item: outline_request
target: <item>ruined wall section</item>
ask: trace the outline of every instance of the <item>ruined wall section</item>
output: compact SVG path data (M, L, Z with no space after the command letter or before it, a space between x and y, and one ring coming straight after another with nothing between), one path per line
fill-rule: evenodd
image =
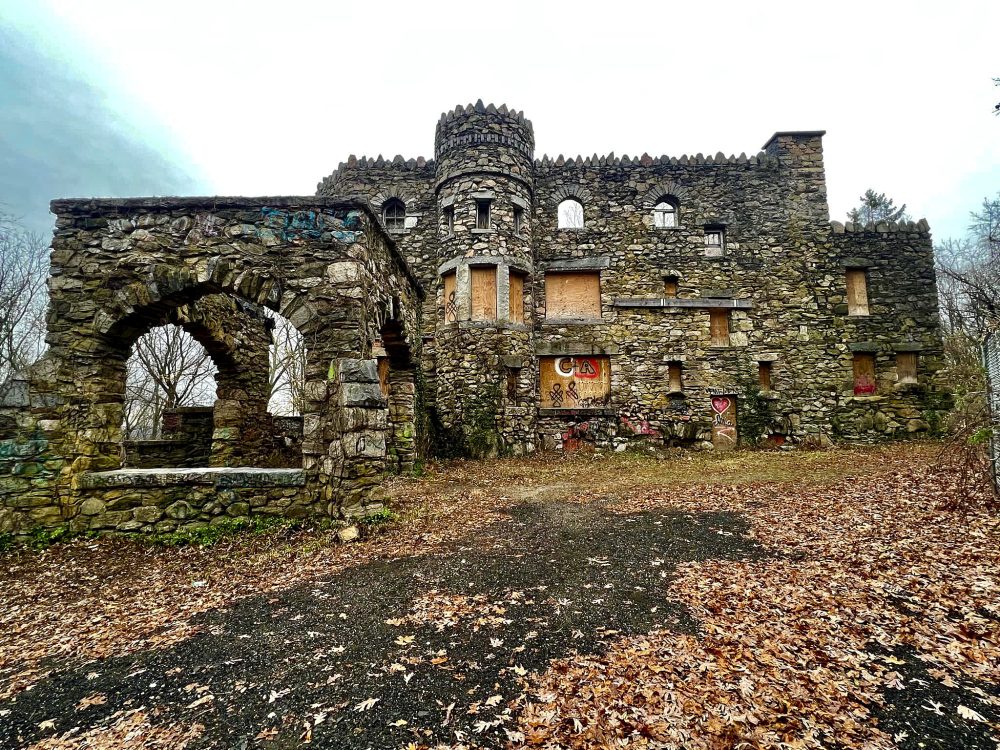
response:
M830 230L824 218L805 223L793 211L798 189L794 168L765 153L751 157L596 157L536 161L535 229L539 287L545 271L597 270L601 278L601 321L546 323L544 292L537 293L538 351L550 354L607 354L611 357L613 415L544 411L540 429L551 446L583 425L588 432L616 440L636 433L686 441L707 441L711 430L710 398L713 392L736 392L740 383L757 380L759 361L772 362L775 390L770 396L774 432L802 435L802 414L814 397L810 374L821 352L808 333L827 327L829 320L815 305L810 269ZM557 223L557 204L570 196L583 202L585 222L583 229L559 229ZM712 345L709 309L728 310L730 345ZM679 203L677 227L654 227L653 208L665 196ZM705 249L705 226L724 228L726 252L715 257ZM683 391L669 389L669 364L681 364ZM667 296L665 278L677 278L676 300Z
M35 471L29 522L50 526L55 516L77 527L102 528L105 506L92 517L82 511L83 503L111 491L95 473L118 469L121 463L121 431L125 357L133 340L165 317L211 295L224 295L278 311L302 332L308 349L303 425L301 480L282 490L282 513L338 515L362 503L389 466L386 448L388 406L379 389L373 354L381 331L390 323L402 342L419 357L421 288L394 244L365 204L312 197L213 198L53 201L57 222L53 243L47 356L27 378L25 399L39 406L13 423L18 454L30 449L46 474ZM164 508L164 489L157 485L121 492L127 506L116 509L131 514L116 530L135 530L141 508ZM17 507L24 490L21 482L0 484L0 507ZM145 520L138 526L145 530L154 522Z
M832 239L815 271L818 305L832 318L825 353L818 376L837 394L833 428L835 437L854 440L872 440L923 433L938 426L948 388L938 373L944 365L932 240L927 222L890 222L864 226L832 222ZM851 363L856 352L874 355L876 383L873 394L855 394ZM863 272L866 279L868 310L867 315L851 315L843 279L849 269ZM902 382L899 358L901 354L916 358L916 382Z

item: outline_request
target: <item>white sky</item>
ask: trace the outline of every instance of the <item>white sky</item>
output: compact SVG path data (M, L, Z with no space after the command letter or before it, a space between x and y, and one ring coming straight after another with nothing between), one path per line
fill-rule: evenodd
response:
M1000 26L1000 2L839 2L835 3L659 2L392 2L215 2L211 0L0 0L0 20L22 32L105 92L110 105L132 128L198 177L204 192L223 194L307 194L349 154L432 156L434 124L442 111L480 98L524 110L535 126L537 154L615 154L755 153L775 130L826 129L825 154L832 217L841 219L868 186L887 193L917 218L927 216L937 239L962 234L970 211L1000 190L1000 118L991 114L1000 92L990 78L1000 76L996 31Z

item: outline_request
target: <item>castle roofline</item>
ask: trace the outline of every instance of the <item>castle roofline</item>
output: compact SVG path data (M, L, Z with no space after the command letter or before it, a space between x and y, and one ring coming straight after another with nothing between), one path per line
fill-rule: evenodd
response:
M778 131L773 134L762 147L762 150L767 150L768 146L776 139L783 136L814 137L821 137L826 134L826 130L813 130L811 131Z

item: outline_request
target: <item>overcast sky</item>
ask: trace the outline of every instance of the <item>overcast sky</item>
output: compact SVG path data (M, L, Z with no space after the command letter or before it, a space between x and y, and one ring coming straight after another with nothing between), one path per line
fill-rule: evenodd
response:
M689 2L386 2L170 0L0 0L0 202L37 228L48 227L47 202L56 197L158 194L307 194L349 154L432 156L434 124L442 111L480 98L524 110L535 126L537 155L755 153L775 130L823 129L832 218L842 218L868 186L887 193L917 218L927 217L937 240L964 233L970 211L1000 191L1000 119L990 113L1000 97L1000 59L995 34L1000 25L1000 2L857 2L817 3Z

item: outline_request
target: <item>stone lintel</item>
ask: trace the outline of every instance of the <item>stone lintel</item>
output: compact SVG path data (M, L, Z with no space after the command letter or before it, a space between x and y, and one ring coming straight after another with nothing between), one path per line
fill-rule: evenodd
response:
M479 265L495 265L506 266L530 274L533 269L530 262L519 258L497 255L477 255L469 257L457 257L447 261L438 266L437 273L441 275L464 265L474 266Z
M882 348L878 341L863 341L861 342L857 342L849 343L848 346L849 351L863 353L873 353L877 352Z
M768 353L760 353L756 355L756 361L759 363L772 363L778 361L779 357L777 353L770 352Z
M619 351L618 345L612 344L603 344L595 342L563 341L549 342L540 341L536 345L536 356L574 356L597 355L617 355Z
M115 487L128 487L145 488L190 485L212 485L220 487L299 487L305 485L305 473L303 469L240 467L196 467L191 468L125 469L110 471L82 473L79 477L79 488L84 489L103 489Z
M865 269L875 265L873 261L869 259L860 257L846 257L841 260L841 265L845 268L852 268Z
M530 204L525 200L517 196L511 196L510 199L511 203L527 211L530 207Z
M488 190L483 190L472 193L472 198L476 200L490 200L495 199L496 195L494 191Z
M610 256L597 256L595 257L574 259L556 260L551 261L546 264L546 271L552 271L601 270L610 268Z
M586 417L603 416L615 416L616 412L614 408L590 408L586 409L580 408L567 409L543 408L539 408L538 413L539 417L577 417L582 416Z
M707 309L711 308L752 309L753 305L752 300L709 297L701 298L616 298L612 306L628 308L700 308Z
M528 358L512 355L504 355L501 360L504 367L510 369L524 369L528 364Z
M454 205L456 201L456 197L453 195L445 196L440 199L440 204L442 208L446 208Z

